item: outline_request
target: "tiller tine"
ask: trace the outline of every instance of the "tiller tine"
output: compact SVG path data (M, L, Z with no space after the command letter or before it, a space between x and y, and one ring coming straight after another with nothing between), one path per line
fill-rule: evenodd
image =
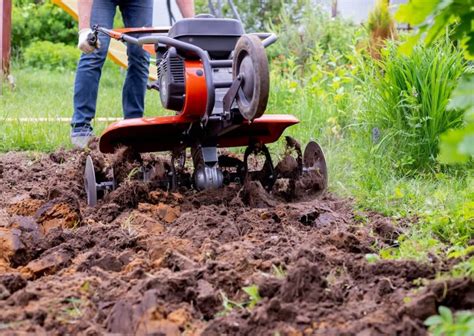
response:
M90 155L86 157L86 162L84 174L84 185L87 196L87 205L92 207L96 205L99 194L103 193L107 191L115 189L115 181L112 177L112 181L105 181L97 183L97 177L94 166L93 161Z
M271 190L277 178L271 156L267 146L261 143L257 143L247 146L244 156L244 168L243 175L245 180L255 181L259 181L267 191Z
M322 178L323 188L321 189L326 190L328 183L328 174L326 160L322 149L319 144L314 141L310 141L307 145L304 151L303 158L303 174L309 174L316 173Z

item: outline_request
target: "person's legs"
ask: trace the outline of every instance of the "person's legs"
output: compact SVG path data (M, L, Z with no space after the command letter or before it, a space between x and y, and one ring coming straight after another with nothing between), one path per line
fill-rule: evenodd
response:
M74 110L71 123L73 129L71 135L83 136L88 130L91 134L92 128L90 125L91 121L95 116L99 83L102 67L105 61L110 41L109 37L99 33L100 48L91 54L82 54L79 61L77 68L74 87ZM91 15L91 26L96 24L108 28L112 28L117 4L117 0L94 0Z
M127 74L123 89L122 97L123 111L125 119L142 117L144 112L144 102L149 70L149 54L139 46L130 44L127 48L128 62L128 67ZM120 7L124 23L126 27L152 27L152 18L153 0L121 0Z

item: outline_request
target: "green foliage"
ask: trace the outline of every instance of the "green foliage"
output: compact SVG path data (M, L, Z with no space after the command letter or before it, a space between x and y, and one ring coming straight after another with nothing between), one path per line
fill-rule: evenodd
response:
M334 68L341 64L345 64L349 63L349 55L353 53L354 46L358 38L363 34L363 30L355 26L350 22L339 17L333 18L321 7L308 2L301 9L300 16L297 20L291 16L290 10L285 8L279 15L281 24L270 24L268 30L276 33L279 39L272 47L267 49L268 54L270 58L276 61L276 65L282 68L283 71L294 64L300 69L297 75L312 74L314 71L309 64L316 65L315 59L324 59L331 63Z
M21 49L36 41L50 41L55 43L74 44L77 39L77 25L72 17L60 8L52 4L51 0L35 1L15 1L12 11L12 46L15 53L19 53Z
M469 124L459 129L451 129L441 135L440 153L439 158L440 162L448 164L467 163L470 158L474 156L474 123L470 122Z
M416 42L422 38L427 45L432 44L444 31L446 26L453 24L453 36L459 40L465 48L467 57L474 57L474 32L472 24L474 20L474 0L411 0L406 4L400 5L399 9L395 16L398 21L408 23L419 28L415 36L407 42L405 50L409 51Z
M286 1L264 0L251 0L249 1L236 1L239 13L245 25L246 31L261 31L265 30L267 24L271 23L279 25L284 25L283 17L280 15L283 11L286 15L286 19L289 19L293 23L297 22L304 8L311 4L311 1L305 0Z
M58 71L32 68L13 62L12 71L15 77L16 89L10 90L5 82L0 100L0 152L16 150L54 151L61 147L71 148L69 137L70 130L69 119L72 114L73 91L75 72L71 70ZM107 60L102 70L96 116L100 118L104 117L119 118L123 117L121 96L125 73L115 64ZM159 95L150 93L145 96L145 116L152 116L162 115L166 113L161 107ZM110 122L95 119L93 125L95 134L100 134ZM49 120L40 122L25 122L19 118L45 118Z
M458 202L445 207L449 197L439 205L431 204L429 210L423 211L418 227L412 231L411 236L401 241L400 246L395 252L403 256L418 255L420 250L435 250L440 252L445 244L453 246L447 250L448 256L463 259L453 269L453 275L468 275L472 276L474 267L471 260L464 260L461 254L469 249L468 245L473 236L473 193L468 191L466 195L461 197ZM426 46L431 46L436 43L437 38L444 33L448 25L454 33L449 36L457 39L460 45L464 50L464 56L468 59L474 55L474 28L472 24L474 17L474 0L411 0L406 4L401 6L395 17L400 21L409 23L417 27L415 35L408 38L407 42L402 45L400 49L402 53L409 54L416 51L418 47L414 47L420 39L424 40ZM447 130L440 135L440 147L439 160L444 163L466 163L473 156L474 146L474 105L473 100L474 84L472 70L467 70L461 78L457 86L453 91L446 113L457 115L466 110L464 119L451 126L453 129ZM472 190L472 182L467 184L467 190ZM472 171L467 164L467 171Z
M247 303L246 302L246 307L249 309L253 309L261 300L262 299L259 293L259 289L257 285L253 285L251 286L243 287L242 290L248 295L249 299Z
M224 310L216 314L219 316L224 316L231 312L235 309L242 309L240 310L246 309L250 310L254 308L262 299L259 293L258 286L254 285L249 286L241 288L248 296L248 300L242 303L237 302L229 299L224 292L221 291L220 293Z
M266 25L271 22L278 25L282 24L280 13L283 11L287 12L288 18L293 23L297 21L300 16L301 8L308 4L311 1L307 0L284 1L278 0L257 0L237 1L233 0L235 5L244 24L244 27L247 32L266 31ZM209 13L208 0L195 0L196 13ZM223 0L223 13L225 17L232 17L232 13L229 7L226 5L227 1ZM214 7L218 1L213 0Z
M451 272L452 277L468 276L472 278L474 278L474 257L472 257L467 260L459 263L454 266Z
M437 240L430 236L430 234L424 230L417 230L415 229L407 235L402 235L398 237L397 241L399 245L396 249L394 247L383 249L379 253L381 258L386 259L403 259L426 260L428 254L439 255L443 252L441 243Z
M283 279L286 277L287 273L283 266L281 265L276 266L275 264L272 264L272 272L275 277L279 279Z
M467 163L471 157L474 157L474 73L470 73L464 75L460 80L458 85L451 97L449 108L455 110L465 111L465 123L464 127L457 129L452 129L448 131L441 136L441 140L439 160L444 163Z
M474 122L474 97L472 88L474 87L474 71L470 73L466 73L460 81L452 97L449 108L454 109L458 109L466 111L466 121L470 122Z
M368 263L374 263L380 260L380 257L376 254L370 253L372 254L365 254L365 258Z
M408 4L401 5L395 17L400 21L409 23L418 27L417 33L407 40L400 50L409 54L414 46L421 37L427 45L433 43L438 36L442 34L446 26L452 26L453 32L453 37L457 39L465 51L465 58L473 60L474 56L474 0L410 0ZM467 93L471 98L471 102L463 106L466 111L466 125L463 129L446 132L442 137L440 161L447 163L464 163L474 156L474 119L472 109L472 92L474 92L474 82L472 73L467 74L453 94L455 108L459 109L463 104L458 101Z
M408 179L402 184L400 180L395 190L393 198L397 199L396 203L386 201L380 193L372 195L374 204L377 200L377 208L386 208L387 214L399 217L417 217L408 226L408 231L397 238L398 246L382 250L380 253L380 257L391 259L396 258L426 260L429 254L455 258L459 266L456 271L456 275L468 275L473 274L465 260L473 251L470 243L474 237L474 180L471 176L436 174L436 177L426 178L417 180Z
M455 277L470 277L474 279L474 255L473 257L474 249L474 245L464 246L457 245L452 247L448 250L447 257L450 259L456 259L457 263L450 271L448 275ZM471 223L471 229L472 227L472 221Z
M369 14L367 22L367 26L370 31L374 31L378 29L385 30L389 30L393 28L393 19L389 10L389 6L387 0L377 0L376 4L373 10Z
M74 70L80 55L79 50L72 46L69 46L62 43L54 43L47 41L38 41L33 43L24 50L24 61L27 66L42 69L49 69L62 70L67 69Z
M285 13L281 14L282 20L287 20L280 26L273 26L269 29L276 32L280 39L266 50L271 60L271 79L272 87L270 92L269 113L288 113L294 115L304 122L288 130L290 135L294 135L303 140L326 138L330 141L336 141L343 136L343 129L352 121L352 116L356 113L359 102L359 98L355 88L360 84L356 82L356 75L359 69L355 55L355 44L360 36L366 33L361 27L355 27L338 18L332 19L318 6L306 6L297 24L291 22Z
M225 293L221 291L220 293L224 310L220 312L217 313L217 316L224 316L228 314L234 310L235 309L244 309L244 305L240 303L231 300L227 297Z
M444 242L448 242L454 245L455 244L467 245L470 240L474 238L474 201L468 201L463 204L459 204L453 209L449 209L437 208L422 215L421 221L427 223L435 235ZM470 196L474 197L474 193Z
M69 318L75 319L80 318L83 314L81 307L83 304L82 300L78 298L72 297L65 299L65 301L70 304L69 305L69 306L63 309L63 313Z
M322 4L309 0L283 1L277 0L252 0L248 1L234 1L247 32L262 31L272 31L278 35L279 40L266 51L271 59L276 58L283 63L287 59L292 58L298 66L310 70L306 65L310 62L313 52L319 52L328 53L334 51L338 52L341 59L347 62L345 54L350 53L354 40L363 30L356 26L352 22L339 17L331 18L326 8L322 8ZM196 13L209 12L206 0L197 0L196 5ZM224 6L224 14L228 17L232 16L228 7Z
M467 311L460 311L453 314L449 308L442 306L438 308L439 315L432 316L425 320L425 325L428 326L430 332L435 336L470 336L474 335L474 313Z
M78 30L77 23L69 14L59 7L53 4L51 0L19 0L14 2L12 13L12 45L14 54L19 55L22 53L23 49L33 42L42 41L49 41L55 43L63 43L69 45L76 45L78 36L77 35ZM114 27L119 28L124 27L122 17L120 11L117 11L114 20Z
M376 148L380 151L391 156L395 165L400 171L405 172L415 169L427 169L432 170L438 151L439 136L450 128L461 126L463 121L462 116L463 112L456 109L447 110L449 98L464 68L461 53L448 42L439 42L429 47L416 46L411 56L406 56L397 52L393 46L386 52L380 64L380 71L375 68L369 89L374 92L369 96L367 117L372 129L377 129L381 134L373 139L378 143Z

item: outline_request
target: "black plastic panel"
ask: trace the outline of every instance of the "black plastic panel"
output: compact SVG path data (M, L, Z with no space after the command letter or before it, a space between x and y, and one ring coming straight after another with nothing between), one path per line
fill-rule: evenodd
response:
M240 21L232 19L208 18L193 18L191 19L184 19L179 21L173 25L169 32L169 37L195 45L207 51L212 59L227 59L234 48L238 38L245 32Z

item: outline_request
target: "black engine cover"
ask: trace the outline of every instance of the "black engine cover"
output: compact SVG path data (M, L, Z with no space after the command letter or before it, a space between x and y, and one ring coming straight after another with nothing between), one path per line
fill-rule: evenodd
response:
M185 92L185 74L184 59L178 55L175 48L169 48L162 58L160 58L157 65L158 69L158 77L160 96L162 104L166 109L181 111L183 107L185 98L184 96Z

